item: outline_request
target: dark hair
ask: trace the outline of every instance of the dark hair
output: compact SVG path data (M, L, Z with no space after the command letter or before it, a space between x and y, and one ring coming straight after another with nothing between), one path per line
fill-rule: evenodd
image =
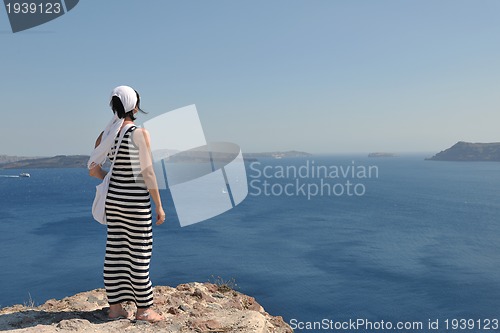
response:
M121 118L129 117L133 120L137 119L135 118L133 110L126 112L125 111L124 107L119 97L115 96L113 96L110 102L110 105L113 111L113 112L117 113L118 118L123 119ZM137 103L136 105L139 111L143 113L147 113L140 108L140 96L137 91L134 90L137 96Z

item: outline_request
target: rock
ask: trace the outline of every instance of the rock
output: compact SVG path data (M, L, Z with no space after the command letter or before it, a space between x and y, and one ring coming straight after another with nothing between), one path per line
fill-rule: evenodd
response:
M212 283L205 283L205 285L207 289L210 293L214 293L218 291L218 286Z
M87 298L87 302L94 303L98 303L99 301L100 300L96 297L92 295Z
M224 298L226 297L222 294L218 292L214 293L213 292L212 296L218 298Z
M143 332L147 333L162 332L202 332L247 333L251 332L268 333L288 333L293 332L281 317L273 317L266 312L254 298L235 291L222 295L217 290L217 286L209 283L191 283L179 285L175 288L164 286L154 287L155 310L164 315L165 320L155 324L137 322L125 319L114 321L107 321L106 295L104 289L99 289L81 293L59 300L51 299L41 306L34 308L18 305L6 308L0 309L0 331L15 330L19 333L88 332L112 333L119 332ZM124 307L133 314L136 310L132 303L125 303Z
M255 298L247 296L244 296L242 300L243 306L246 310L247 309L255 311L263 311L263 309L261 305L256 302Z
M180 285L179 285L175 288L180 291L185 291L190 290L190 286L187 284L182 284Z
M198 288L196 288L192 294L191 295L191 296L196 297L203 300L211 303L215 302L215 299L213 297L206 293L202 291Z
M443 161L500 161L500 143L473 143L460 141L451 147L438 153L432 157L426 160Z
M220 304L214 303L209 303L211 304L207 304L207 308L211 309L218 310L222 309L222 306Z
M71 320L63 320L59 322L56 326L59 330L70 331L80 331L84 329L90 325L89 321L80 319L73 319Z
M171 307L167 310L167 313L174 315L180 314L179 313L179 309L178 309Z
M203 298L203 294L199 288L196 288L194 292L190 295L196 297L197 297L201 299Z
M177 308L185 312L188 312L189 310L189 308L183 305L181 305Z
M213 332L214 331L222 331L222 327L221 323L216 320L212 319L208 320L196 320L191 323L191 327L192 329L204 332L209 331Z

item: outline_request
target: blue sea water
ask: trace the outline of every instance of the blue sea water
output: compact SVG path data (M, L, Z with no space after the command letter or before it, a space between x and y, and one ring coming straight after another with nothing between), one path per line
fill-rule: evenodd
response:
M191 281L209 281L213 275L235 280L241 292L254 296L270 314L283 316L286 322L311 322L324 320L347 321L361 318L372 321L420 321L427 325L428 320L475 319L500 319L500 163L424 161L422 156L406 156L391 158L367 158L359 156L317 156L306 158L264 159L248 167L248 180L253 181L249 196L236 208L202 223L180 229L168 191L162 193L167 210L167 223L154 229L154 246L150 277L155 285L175 285ZM85 169L34 169L30 170L1 170L5 176L29 171L31 178L0 178L0 307L22 303L30 298L39 303L103 286L102 273L106 236L105 228L92 220L90 209L97 181L88 177ZM376 166L377 174L371 177L331 178L324 180L330 184L360 184L357 195L318 194L309 198L300 191L287 195L277 193L288 184L291 192L299 184L321 184L318 177L287 178L275 173L281 166L297 168L313 161L315 165L351 167ZM277 195L264 195L262 181L267 181ZM267 174L261 174L266 166Z

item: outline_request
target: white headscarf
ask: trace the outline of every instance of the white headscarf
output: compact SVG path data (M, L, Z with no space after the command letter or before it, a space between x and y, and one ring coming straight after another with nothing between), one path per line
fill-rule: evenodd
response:
M119 97L124 107L125 113L130 111L134 109L137 103L137 95L134 89L128 86L121 86L114 88L111 94L111 98L115 96Z
M113 145L122 125L123 125L124 119L120 119L116 113L114 113L113 117L108 123L102 135L100 143L92 152L88 161L87 168L91 169L96 166L104 164L106 160L107 156ZM125 112L128 112L134 109L137 103L137 95L134 89L128 86L119 86L112 90L111 97L116 96L120 99L124 107Z

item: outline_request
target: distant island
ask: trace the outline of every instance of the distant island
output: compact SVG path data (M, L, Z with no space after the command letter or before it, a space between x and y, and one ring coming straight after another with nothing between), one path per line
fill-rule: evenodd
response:
M30 157L32 158L0 155L0 169L29 169L52 168L86 168L89 157L88 155L59 155L52 157ZM298 151L287 151L285 152L280 152L246 153L243 154L245 161L249 162L254 161L258 158L273 158L300 157L311 156L311 154ZM189 156L193 159L196 159L196 156ZM181 160L186 162L186 157Z
M236 156L235 152L220 151L212 150L209 155L205 149L195 149L193 150L185 151L181 152L177 151L160 151L160 156L165 156L166 160L171 163L202 163L207 162L207 159L212 158L220 163L225 161L228 163L233 160ZM283 152L278 151L274 152L246 153L241 153L245 162L252 162L257 161L258 158L272 158L277 159L295 157L303 157L312 156L309 153L297 151L289 151Z
M279 159L281 158L298 157L305 157L312 156L312 154L305 152L297 151L294 150L290 151L282 152L278 151L272 152L250 153L243 153L246 159L247 158L254 158L252 159L261 158L275 158Z
M393 153L383 152L373 152L368 154L368 157L372 158L387 157L396 157L397 155Z
M451 147L438 153L432 157L425 160L440 161L500 161L500 142L492 143L472 143L460 141Z
M86 167L89 156L85 155L59 155L52 157L29 158L0 164L0 169L26 169L33 168L31 169L44 168L84 168Z
M40 157L30 157L18 156L0 155L0 164L15 162L22 160L38 158Z

